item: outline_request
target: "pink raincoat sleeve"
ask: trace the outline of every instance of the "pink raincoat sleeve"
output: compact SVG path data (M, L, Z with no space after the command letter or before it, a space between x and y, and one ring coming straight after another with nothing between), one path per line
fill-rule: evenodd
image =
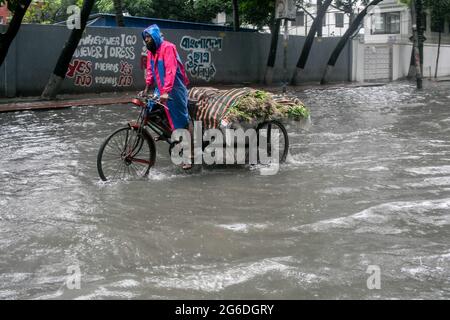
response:
M164 85L164 86L161 91L161 94L169 93L172 91L174 84L176 76L178 64L177 57L176 49L175 46L170 46L165 50L163 58L165 70Z
M148 52L147 59L146 76L146 84L147 86L151 86L153 84L154 80L154 76L152 72L151 63L152 56L151 52Z

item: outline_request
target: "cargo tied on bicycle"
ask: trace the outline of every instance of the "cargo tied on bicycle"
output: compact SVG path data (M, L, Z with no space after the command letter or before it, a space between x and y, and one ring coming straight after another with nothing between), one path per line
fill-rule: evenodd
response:
M272 135L279 137L276 159L281 163L285 161L289 151L289 138L285 123L300 122L309 118L309 111L299 99L295 97L280 96L264 91L246 88L223 90L207 87L194 87L189 90L189 97L188 108L191 125L200 125L202 138L207 135L208 130L217 130L221 132L242 130L254 130L256 137L256 145L258 149L265 148L270 156ZM168 107L159 101L158 96L145 96L132 99L133 105L138 106L140 110L137 120L129 123L123 128L119 129L109 136L102 145L98 154L97 166L100 177L103 181L146 177L155 164L156 158L156 141L166 141L169 145L169 151L173 154L181 142L179 138L173 138L175 131L168 118ZM201 149L206 150L213 140L209 139L201 142ZM260 163L260 152L255 161ZM243 147L248 149L248 140ZM231 145L229 140L223 144ZM263 147L262 141L267 142ZM189 155L188 159L195 160ZM254 164L255 160L247 163Z

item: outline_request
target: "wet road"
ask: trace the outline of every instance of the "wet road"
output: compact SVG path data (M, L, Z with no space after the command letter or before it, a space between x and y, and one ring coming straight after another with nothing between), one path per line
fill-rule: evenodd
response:
M107 184L100 182L96 170L96 157L99 146L107 135L136 116L136 110L128 106L88 107L51 111L0 114L0 299L128 299L132 298L151 299L347 299L450 298L450 83L431 84L419 95L409 83L394 83L384 87L305 91L297 94L311 108L313 125L308 132L291 132L291 158L276 176L261 176L258 171L242 167L222 168L203 168L188 175L173 167L168 158L167 146L159 144L157 166L147 181ZM380 269L380 290L369 290L366 284L373 266ZM69 289L66 282L73 267L81 272L80 289Z

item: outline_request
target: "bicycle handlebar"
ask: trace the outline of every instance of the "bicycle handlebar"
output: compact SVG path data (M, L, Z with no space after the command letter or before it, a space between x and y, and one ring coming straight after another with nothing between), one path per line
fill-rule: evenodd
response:
M160 101L160 97L157 95L139 95L135 98L140 100L147 105L148 105L148 101L150 100L159 105L162 106L167 109L167 106L161 103ZM173 101L173 99L169 97L168 100L169 101Z
M156 102L159 102L160 100L160 96L159 96L155 94L151 95L150 94L144 95L138 94L138 96L136 97L141 98L148 99L152 100ZM173 99L169 97L168 100L170 101L174 100Z

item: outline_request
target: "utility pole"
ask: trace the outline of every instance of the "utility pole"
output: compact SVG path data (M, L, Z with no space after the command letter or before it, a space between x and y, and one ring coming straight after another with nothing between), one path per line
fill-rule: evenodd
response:
M287 94L287 85L289 80L288 73L288 52L289 34L289 30L288 21L296 21L296 8L295 4L293 0L277 0L276 5L276 11L275 18L281 20L279 21L284 21L284 55L283 64L284 70L283 89L283 94Z
M413 35L411 39L413 43L414 60L415 60L416 73L417 89L423 89L423 79L422 75L423 67L423 44L424 38L423 34L422 17L419 18L419 13L421 16L422 13L421 9L423 9L422 0L412 0L411 6L412 26L413 31ZM418 5L419 1L421 3Z
M284 72L283 93L284 95L287 91L288 75L287 63L288 49L289 36L288 23L289 19L285 18L287 19L284 19L284 58L283 62Z

